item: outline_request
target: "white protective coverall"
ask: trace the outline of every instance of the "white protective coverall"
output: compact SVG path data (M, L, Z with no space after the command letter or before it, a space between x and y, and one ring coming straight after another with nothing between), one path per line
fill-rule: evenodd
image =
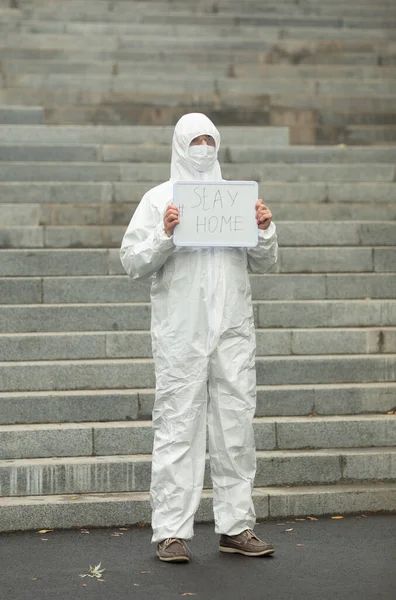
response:
M157 543L169 537L189 539L193 536L193 518L199 504L203 485L206 445L206 424L208 424L210 462L213 485L213 499L216 533L234 535L255 526L255 511L251 498L256 466L255 449L252 422L256 407L255 333L248 268L255 273L265 273L277 260L276 226L272 223L267 230L259 230L259 241L255 248L218 248L177 247L164 231L163 216L173 197L173 183L178 180L222 180L221 172L217 157L220 141L219 133L211 121L203 114L193 113L182 117L175 127L172 146L171 179L145 193L135 212L123 239L120 255L123 266L132 279L152 278L151 294L152 312L151 332L156 379L156 394L153 415L154 440L151 489L153 541ZM216 155L202 171L189 157L189 146L194 137L210 134L216 142Z

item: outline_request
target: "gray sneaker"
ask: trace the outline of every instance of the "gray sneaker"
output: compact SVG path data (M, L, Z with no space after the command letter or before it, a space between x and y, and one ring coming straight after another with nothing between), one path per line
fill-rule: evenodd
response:
M255 557L273 554L275 551L273 544L267 543L259 539L252 530L248 529L239 534L232 536L222 535L220 539L220 544L219 551L227 553L236 553L248 556L253 556Z
M161 561L170 562L189 562L191 558L191 554L184 540L176 538L167 538L158 544L157 547L156 554Z

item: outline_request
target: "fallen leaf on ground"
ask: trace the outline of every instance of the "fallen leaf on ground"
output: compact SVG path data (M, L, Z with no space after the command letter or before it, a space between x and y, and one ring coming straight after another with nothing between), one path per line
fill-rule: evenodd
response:
M40 579L37 577L32 578L33 581L36 581Z
M89 530L84 529L80 530L80 533L83 534L88 534L91 532L87 531Z
M303 544L296 544L296 546L300 546L300 547L305 545Z
M129 528L122 527L118 529L121 531L127 531L128 529Z
M87 587L87 584L82 584L82 587Z
M140 584L134 583L133 585L137 587L141 585Z
M35 533L43 534L55 531L52 529L43 529L38 531Z
M291 529L287 529L284 531L289 532L293 531L293 528L289 528Z
M110 535L114 537L119 537L123 535L123 533L121 532L114 532Z
M314 521L317 521L318 519L314 517L308 516L307 515L307 519Z
M192 596L196 595L196 593L186 592L184 593L182 593L181 596Z
M41 541L48 541L48 538L41 538Z
M146 574L152 572L150 571L140 571L141 574Z
M89 572L84 574L80 574L80 577L89 577L93 578L100 579L102 578L102 574L105 569L100 569L101 565L101 563L100 563L94 567L93 568L90 564L89 567Z
M342 519L345 517L341 516L332 516L331 519Z
M71 500L76 500L79 498L77 497L72 497Z
M299 521L305 521L305 518L297 518L294 520Z

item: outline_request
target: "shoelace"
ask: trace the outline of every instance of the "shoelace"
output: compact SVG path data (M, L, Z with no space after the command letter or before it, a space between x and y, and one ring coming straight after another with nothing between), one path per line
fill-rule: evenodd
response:
M168 538L164 540L164 546L165 548L174 542L179 542L181 541L176 538Z
M257 540L258 540L258 538L254 533L252 530L248 529L243 533L245 533L248 540L249 540L253 538Z

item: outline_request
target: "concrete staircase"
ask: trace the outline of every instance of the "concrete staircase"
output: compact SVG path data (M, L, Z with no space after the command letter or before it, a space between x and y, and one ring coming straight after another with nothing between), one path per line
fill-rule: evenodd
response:
M199 108L220 124L246 124L290 126L291 142L297 144L368 144L396 142L395 74L396 70L396 6L392 0L381 0L373 6L371 0L338 0L268 1L202 0L198 2L106 0L0 0L0 52L1 70L0 105L44 106L43 119L46 124L170 124L184 112Z
M261 195L274 211L281 246L279 263L269 276L251 276L257 328L258 407L255 421L258 467L254 497L259 519L396 509L396 145L395 74L396 63L395 7L388 1L351 3L311 0L303 4L248 1L242 13L237 1L192 3L106 1L62 2L0 1L0 55L3 86L0 90L0 497L0 530L124 524L150 520L148 494L152 437L150 418L154 381L149 332L150 306L147 286L127 279L118 260L118 246L132 214L145 190L168 178L172 124L186 110L204 110L219 124L223 140L221 159L225 178L259 180ZM197 519L212 520L209 470Z

